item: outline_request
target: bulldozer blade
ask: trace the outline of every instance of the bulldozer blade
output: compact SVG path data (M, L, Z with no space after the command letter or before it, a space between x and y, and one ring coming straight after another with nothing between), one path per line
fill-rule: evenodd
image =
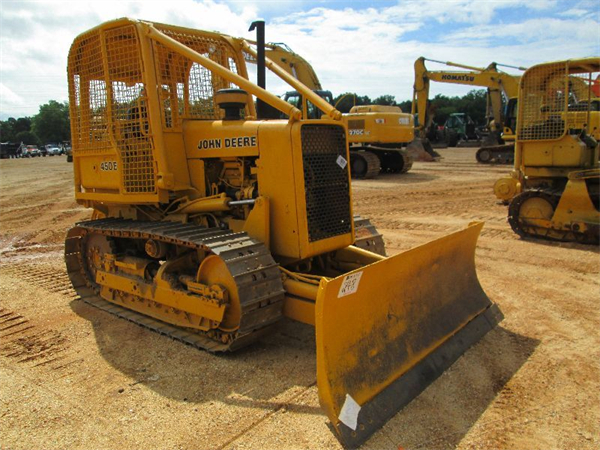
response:
M475 246L483 224L477 221L464 229L395 256L374 263L335 278L321 281L317 297L315 318L317 359L317 381L320 403L330 420L340 441L347 447L357 447L430 384L467 350L502 320L502 314L486 295L477 278L475 267Z

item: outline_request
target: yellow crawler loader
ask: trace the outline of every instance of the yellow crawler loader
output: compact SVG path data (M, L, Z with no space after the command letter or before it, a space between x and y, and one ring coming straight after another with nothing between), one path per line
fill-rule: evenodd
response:
M513 230L522 237L536 237L554 240L598 244L600 232L600 186L599 145L592 133L597 133L595 122L598 116L594 90L594 81L600 72L600 57L553 62L536 65L527 70L520 81L514 169L509 176L497 181L493 189L497 197L508 204L508 220Z
M93 219L76 224L67 234L65 245L66 267L74 288L85 302L190 345L213 352L233 351L249 344L272 329L284 316L316 327L317 382L320 402L342 444L352 447L360 445L501 320L502 314L486 295L477 279L474 260L476 242L483 223L473 223L464 229L390 258L356 245L358 228L366 234L359 240L376 245L377 232L365 219L353 218L347 129L336 109L315 99L325 116L317 120L303 119L301 111L248 80L243 42L221 34L123 18L102 24L76 37L69 52L68 69L76 202L93 209ZM290 119L258 120L253 96L287 115ZM309 99L314 93L304 85L295 85Z

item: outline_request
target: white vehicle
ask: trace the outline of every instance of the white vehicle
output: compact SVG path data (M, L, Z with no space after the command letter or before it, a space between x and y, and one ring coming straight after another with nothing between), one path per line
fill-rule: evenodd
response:
M27 145L23 150L22 157L26 157L30 158L35 157L39 157L42 155L40 149L35 145Z

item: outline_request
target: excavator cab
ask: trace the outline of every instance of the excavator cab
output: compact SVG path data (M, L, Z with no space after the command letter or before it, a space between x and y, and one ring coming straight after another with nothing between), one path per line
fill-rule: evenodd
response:
M320 109L309 100L304 98L298 91L289 91L284 94L283 99L305 113L305 119L320 119L324 114ZM334 105L332 92L324 90L313 90L313 92L329 104L333 106Z

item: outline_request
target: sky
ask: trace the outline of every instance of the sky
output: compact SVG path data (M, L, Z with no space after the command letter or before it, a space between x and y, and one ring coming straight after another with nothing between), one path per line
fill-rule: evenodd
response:
M254 32L248 32L249 24L256 19L265 19L267 42L284 42L313 66L324 88L332 91L334 96L346 92L354 92L374 98L386 94L393 95L398 102L411 99L414 79L413 63L419 57L484 67L492 62L525 67L542 62L577 57L600 56L600 0L399 0L395 1L337 0L324 1L248 0L93 1L0 1L0 120L36 115L41 105L51 100L62 102L68 100L66 66L69 47L77 35L107 20L126 17L214 31L253 40ZM432 83L431 94L464 95L471 89L466 86ZM283 94L287 87L268 76L267 88L277 95ZM435 63L427 63L430 70L448 69ZM508 73L520 73L516 69L504 68Z

